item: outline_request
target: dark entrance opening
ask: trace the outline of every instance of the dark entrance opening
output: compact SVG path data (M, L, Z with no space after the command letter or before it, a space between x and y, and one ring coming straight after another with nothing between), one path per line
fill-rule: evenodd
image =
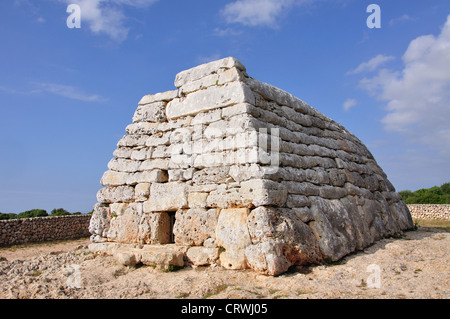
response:
M175 237L173 231L174 226L175 222L175 216L176 212L168 212L169 217L170 221L170 230L169 228L170 234L170 243L175 243Z

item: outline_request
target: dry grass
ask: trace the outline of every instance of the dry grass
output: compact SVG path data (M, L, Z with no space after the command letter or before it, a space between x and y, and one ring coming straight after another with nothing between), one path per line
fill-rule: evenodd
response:
M436 219L425 219L413 218L414 224L419 227L428 227L439 228L443 229L448 232L450 232L450 220Z

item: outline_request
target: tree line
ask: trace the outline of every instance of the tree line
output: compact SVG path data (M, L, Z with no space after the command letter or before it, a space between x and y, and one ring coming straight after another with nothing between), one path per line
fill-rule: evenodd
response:
M413 192L409 190L400 191L399 193L401 196L403 201L407 204L450 204L450 183L445 183L440 186L436 186L429 188L425 189L425 188L417 190Z
M46 210L40 209L34 209L25 211L18 214L10 213L0 213L0 220L16 219L27 218L39 217L52 216L56 216L77 215L82 215L82 213L80 212L71 213L66 210L62 208L56 208L52 210L51 211L49 215ZM93 212L88 213L89 214Z

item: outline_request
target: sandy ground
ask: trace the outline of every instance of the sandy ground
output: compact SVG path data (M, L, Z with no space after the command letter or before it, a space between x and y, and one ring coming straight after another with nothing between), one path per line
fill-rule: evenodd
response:
M258 298L292 298L296 299L317 298L424 298L428 299L443 298L450 299L450 233L438 228L421 227L416 231L405 232L400 239L391 238L382 240L360 252L347 256L336 264L318 265L298 268L276 277L265 276L249 270L231 271L217 268L186 268L171 272L166 272L147 266L129 268L120 265L111 257L92 253L87 249L88 239L47 244L38 244L20 247L0 248L0 298L165 298Z

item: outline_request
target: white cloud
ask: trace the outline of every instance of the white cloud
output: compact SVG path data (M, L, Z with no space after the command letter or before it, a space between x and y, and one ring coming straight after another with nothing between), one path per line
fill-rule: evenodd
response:
M97 94L89 94L84 92L80 88L73 86L54 83L33 83L36 88L29 90L17 90L2 86L0 86L0 91L8 94L19 95L31 95L45 93L49 93L65 97L71 99L88 102L105 102L107 99Z
M397 18L394 18L389 21L389 25L391 26L399 22L414 21L415 19L411 17L407 14L403 14L403 15Z
M421 142L438 150L443 153L450 154L450 15L438 36L429 35L418 37L411 42L403 56L403 69L399 71L384 69L379 70L378 74L372 78L365 78L360 81L360 85L381 100L387 101L386 109L389 113L381 120L387 130L400 132L406 135L410 141Z
M82 28L85 22L92 32L98 34L104 33L114 40L120 42L124 41L128 37L129 28L125 26L126 15L123 12L123 6L125 5L138 8L142 8L150 5L159 0L60 0L68 4L78 4L81 9L81 18Z
M355 74L365 72L371 72L375 70L383 64L394 59L396 59L392 56L388 56L380 54L378 55L367 62L365 62L361 63L358 67L353 70L347 72L347 74Z
M107 100L103 97L96 94L88 94L84 92L78 88L73 86L59 84L51 83L36 83L41 89L42 91L46 92L65 97L71 99L83 101L88 102L103 102Z
M253 26L264 25L262 26L277 27L277 19L284 13L296 5L300 5L315 1L313 0L237 0L225 6L221 13L225 18L228 23L239 23L244 25Z
M343 103L343 107L344 111L348 111L352 108L357 105L357 100L355 99L348 99Z

